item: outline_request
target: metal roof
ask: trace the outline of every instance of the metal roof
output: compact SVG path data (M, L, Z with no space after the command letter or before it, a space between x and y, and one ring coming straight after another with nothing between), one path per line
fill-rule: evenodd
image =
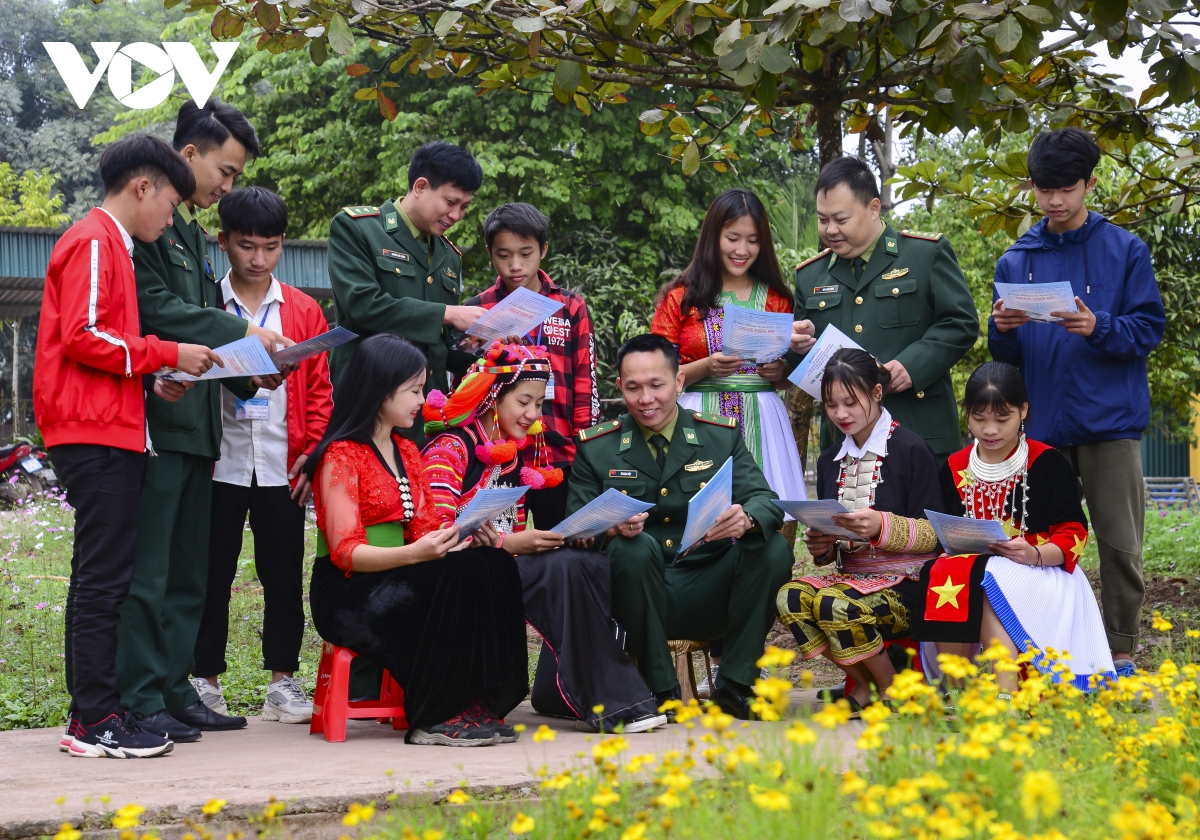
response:
M0 226L0 320L37 315L40 309L44 279L53 247L64 230L45 228ZM327 245L326 241L286 240L275 275L282 281L303 289L316 298L332 298L327 269ZM229 264L215 237L209 236L208 253L217 276L221 277L229 270Z

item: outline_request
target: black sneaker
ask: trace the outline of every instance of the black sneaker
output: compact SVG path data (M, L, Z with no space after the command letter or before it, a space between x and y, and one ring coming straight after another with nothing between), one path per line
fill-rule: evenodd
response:
M471 718L485 728L490 727L494 729L496 733L495 743L513 743L519 739L519 734L514 727L508 725L501 719L497 717L478 701L462 714Z
M72 710L69 715L69 721L64 735L60 738L59 749L62 752L68 752L80 725L80 721L77 711Z
M436 745L458 747L474 747L487 746L496 743L499 733L496 726L485 722L475 716L474 709L477 704L444 722L420 728L410 729L406 737L408 743L419 745Z
M164 737L143 731L131 715L125 711L121 713L113 713L97 723L88 726L80 721L68 752L70 756L83 757L137 758L156 756L171 752L174 743Z

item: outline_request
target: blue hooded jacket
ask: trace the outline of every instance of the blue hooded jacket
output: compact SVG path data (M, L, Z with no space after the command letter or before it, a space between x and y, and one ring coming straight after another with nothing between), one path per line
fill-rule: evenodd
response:
M989 320L989 349L994 359L1016 365L1024 375L1030 399L1030 414L1026 424L1029 437L1059 448L1111 440L1139 438L1148 425L1150 408L1146 358L1162 340L1166 319L1148 249L1141 239L1091 211L1083 227L1059 234L1046 231L1046 219L1039 221L1002 255L995 270L995 282L1012 283L1070 282L1075 293L1096 316L1095 330L1087 337L1071 334L1058 324L1032 322L1003 333Z

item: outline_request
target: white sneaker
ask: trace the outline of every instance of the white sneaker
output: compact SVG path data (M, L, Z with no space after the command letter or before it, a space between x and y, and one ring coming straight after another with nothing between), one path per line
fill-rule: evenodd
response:
M204 703L208 708L222 715L230 715L221 687L213 685L203 678L194 677L189 680Z
M704 677L697 686L697 695L699 699L710 699L712 691L712 687L707 672ZM718 673L719 665L713 664L711 667L711 674L714 681Z
M262 719L268 721L277 721L287 724L309 723L312 715L313 705L307 698L301 685L292 677L286 676L268 686L267 695L262 714Z
M665 714L649 714L625 723L622 731L627 734L651 731L658 727L667 725L669 721ZM575 720L575 727L576 731L595 733L601 731L586 720Z

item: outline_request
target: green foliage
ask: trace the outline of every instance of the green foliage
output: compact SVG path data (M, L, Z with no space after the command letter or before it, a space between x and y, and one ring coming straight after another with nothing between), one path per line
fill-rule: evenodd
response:
M59 211L63 203L63 195L53 192L57 176L48 169L42 169L40 173L29 169L19 176L15 174L11 165L6 162L0 162L0 225L58 228L70 223L70 216Z

